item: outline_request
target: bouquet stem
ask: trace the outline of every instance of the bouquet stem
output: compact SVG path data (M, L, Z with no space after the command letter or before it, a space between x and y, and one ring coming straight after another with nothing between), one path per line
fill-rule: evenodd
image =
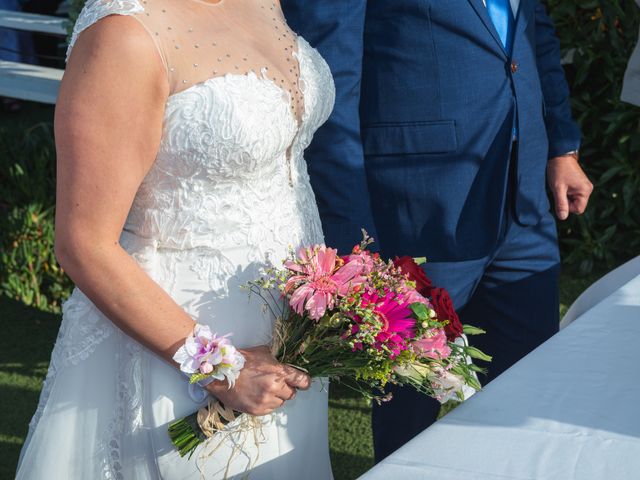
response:
M202 432L196 421L197 417L197 413L194 414L174 422L169 425L168 433L171 440L174 445L178 450L181 457L183 457L188 454L190 459L197 446L205 441L207 437Z
M202 408L193 414L169 424L168 433L171 441L177 449L181 457L188 455L190 459L197 447L215 434L223 429L227 425L238 418L242 413L226 408L220 401L210 401L208 406Z

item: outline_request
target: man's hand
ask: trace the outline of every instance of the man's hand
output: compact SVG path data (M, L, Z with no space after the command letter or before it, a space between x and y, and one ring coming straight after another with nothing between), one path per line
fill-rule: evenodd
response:
M547 179L555 200L555 209L558 220L566 220L570 213L581 215L585 210L594 187L578 163L576 156L569 154L550 159L547 166Z

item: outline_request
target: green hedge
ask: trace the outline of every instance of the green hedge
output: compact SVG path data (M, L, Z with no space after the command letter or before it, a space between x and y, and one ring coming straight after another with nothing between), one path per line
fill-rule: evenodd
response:
M560 226L560 234L565 264L578 265L582 272L589 272L595 267L609 268L620 261L640 254L640 212L638 201L640 190L640 108L622 103L619 99L627 61L638 38L640 11L633 0L548 0L549 9L555 21L565 55L574 56L571 64L566 68L572 91L573 111L583 130L582 163L596 186L586 215L574 218Z
M54 237L53 231L54 219L53 208L55 196L55 158L52 129L50 123L40 123L18 135L16 129L0 131L0 233L0 293L28 305L44 310L56 312L60 310L61 302L70 292L71 283L56 262L53 251Z

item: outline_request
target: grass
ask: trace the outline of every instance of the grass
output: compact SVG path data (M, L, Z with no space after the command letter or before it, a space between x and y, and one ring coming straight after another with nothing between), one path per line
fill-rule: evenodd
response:
M46 371L50 355L57 333L60 321L58 316L29 307L0 295L0 328L2 332L2 339L0 345L0 412L4 412L0 418L0 459L0 479L5 480L13 478L20 450L26 434L29 422L39 399L39 394Z
M0 345L0 410L3 414L0 419L0 463L0 480L8 480L13 478L20 450L26 434L29 421L36 407L47 365L60 323L59 316L41 311L4 297L0 297L0 328L3 333ZM336 480L354 479L374 465L369 405L349 391L334 386L330 390L330 403L329 420L331 457ZM581 278L574 278L565 273L562 278L561 299L561 311L565 311L577 296L599 276L597 275Z

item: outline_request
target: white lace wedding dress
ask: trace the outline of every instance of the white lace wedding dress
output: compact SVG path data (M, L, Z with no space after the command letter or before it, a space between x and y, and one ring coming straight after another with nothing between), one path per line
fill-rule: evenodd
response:
M263 266L279 263L292 247L323 241L321 226L303 155L316 129L328 118L334 102L334 85L328 66L314 49L288 29L279 6L271 0L223 0L215 4L202 0L89 0L78 20L70 48L82 32L108 15L127 15L137 19L148 32L166 68L171 94L167 101L161 142L157 159L139 189L121 237L121 244L148 274L198 322L219 333L233 332L233 343L242 347L268 343L273 323L257 299L251 299L239 286L257 277ZM64 305L64 316L41 397L21 454L17 478L39 480L139 480L241 477L249 468L249 479L331 479L327 427L327 387L318 381L265 420L257 438L234 435L207 456L201 446L191 460L179 457L168 439L167 424L202 407L188 391L186 377L124 334L102 314L78 288Z

